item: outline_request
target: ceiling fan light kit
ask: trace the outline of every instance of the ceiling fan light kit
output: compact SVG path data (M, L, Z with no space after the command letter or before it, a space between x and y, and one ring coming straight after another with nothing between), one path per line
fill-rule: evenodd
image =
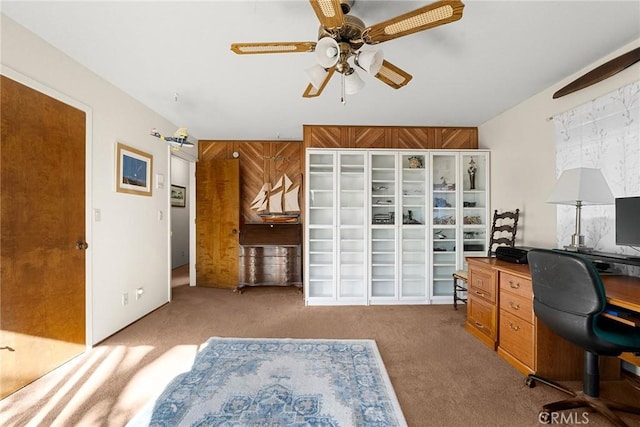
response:
M354 63L365 71L369 74L373 76L377 75L381 68L383 63L383 52L380 50L375 51L371 50L367 50L365 51L360 51L355 55L354 59Z
M459 0L440 0L412 11L368 27L358 18L349 14L354 0L309 0L312 7L320 23L318 34L318 42L304 42L232 43L231 50L238 54L257 54L270 53L315 52L316 64L305 71L310 81L302 96L306 98L316 97L321 94L334 72L341 73L342 99L344 104L344 94L356 94L364 85L364 81L359 77L349 62L353 57L352 63L394 89L398 89L406 85L412 78L410 74L384 59L382 51L368 50L359 51L364 44L373 45L456 21L462 18L464 4Z
M355 70L351 69L351 73L347 74L344 74L344 83L345 87L344 90L345 94L351 95L356 94L363 88L365 83L355 71Z
M319 90L322 86L329 73L325 68L318 64L316 64L311 67L306 69L305 71L309 80L315 89Z
M337 41L330 37L324 37L318 40L315 50L316 56L316 60L321 66L325 68L329 68L335 66L338 62L340 58L340 47Z

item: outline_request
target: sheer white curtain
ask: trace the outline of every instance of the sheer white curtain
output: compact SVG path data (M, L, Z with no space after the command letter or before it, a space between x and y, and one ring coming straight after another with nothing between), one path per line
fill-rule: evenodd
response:
M630 196L640 196L640 80L554 117L556 132L556 168L557 178L564 170L580 167L600 168L615 197ZM614 205L583 206L581 230L584 236L586 245L600 251L620 253L638 254L630 248L615 245ZM558 205L558 248L568 244L575 229L575 207Z

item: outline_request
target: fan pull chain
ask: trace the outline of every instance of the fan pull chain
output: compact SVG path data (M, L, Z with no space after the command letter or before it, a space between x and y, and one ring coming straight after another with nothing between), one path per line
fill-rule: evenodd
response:
M341 73L341 97L340 101L342 104L342 105L346 106L345 84L345 77L344 73Z

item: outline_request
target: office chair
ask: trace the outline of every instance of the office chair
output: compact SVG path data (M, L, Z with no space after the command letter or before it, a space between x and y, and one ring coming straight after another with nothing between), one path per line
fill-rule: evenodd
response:
M497 210L494 211L487 255L490 257L495 255L495 248L502 245L514 247L519 215L519 208L514 211L507 211L499 213ZM467 292L468 286L468 274L467 270L456 270L453 274L453 301L454 309L457 310L457 301L467 303L467 298L462 295Z
M580 254L555 250L533 249L528 252L528 260L531 272L534 297L534 311L538 319L554 332L584 350L583 390L576 392L568 389L554 381L532 374L527 377L525 384L532 388L539 381L573 397L544 405L540 415L540 420L551 423L551 414L558 411L585 407L594 410L604 416L616 426L627 426L612 410L616 410L640 415L640 407L623 404L599 397L599 356L617 356L624 352L640 352L640 329L602 316L606 303L605 291L599 274L591 261Z

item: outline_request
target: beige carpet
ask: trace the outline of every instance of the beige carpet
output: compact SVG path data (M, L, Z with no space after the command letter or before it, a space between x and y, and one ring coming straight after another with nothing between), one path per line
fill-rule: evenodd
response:
M184 264L184 265L177 267L172 270L172 275L171 284L172 288L175 287L185 285L189 285L189 264Z
M188 369L200 344L212 336L245 337L339 338L375 338L408 424L414 426L539 426L537 416L539 408L543 403L564 398L563 394L540 385L531 390L524 385L524 377L497 355L464 331L465 310L454 311L450 305L342 307L305 307L300 293L294 288L249 288L241 295L228 290L181 286L173 289L173 301L108 339L89 352L0 402L0 423L4 426L123 426L150 399L161 392L162 388L177 374ZM602 384L602 394L631 403L640 401L640 393L626 381ZM587 414L589 426L608 426L598 414ZM630 425L640 425L640 416L625 416ZM581 410L573 418L585 425Z

